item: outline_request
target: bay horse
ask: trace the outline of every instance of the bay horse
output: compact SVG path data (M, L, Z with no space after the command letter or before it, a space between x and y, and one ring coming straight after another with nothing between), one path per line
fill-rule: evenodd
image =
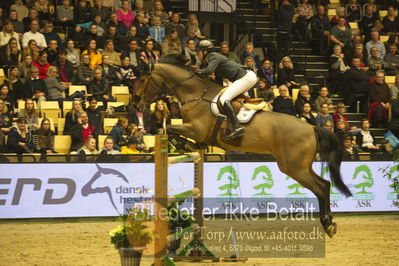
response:
M318 199L320 212L320 221L327 235L332 238L338 228L334 222L330 206L330 182L322 178L313 171L312 166L316 153L320 154L322 160L328 162L331 179L337 189L347 197L352 196L351 192L341 179L340 168L343 154L342 145L331 131L320 127L314 127L307 123L302 121L294 116L268 111L259 111L250 122L244 124L245 130L244 136L226 142L223 138L224 132L220 129L215 138L216 143L224 149L237 151L272 154L275 158L281 171L295 180L304 187L312 191ZM167 131L193 139L198 143L210 143L217 120L210 108L210 101L221 91L222 86L207 79L201 78L195 75L185 67L185 61L177 56L167 56L159 60L160 64L155 64L151 73L142 77L137 93L147 104L159 97L161 89L167 89L180 101L183 124L167 126ZM226 121L224 121L222 127L226 127Z

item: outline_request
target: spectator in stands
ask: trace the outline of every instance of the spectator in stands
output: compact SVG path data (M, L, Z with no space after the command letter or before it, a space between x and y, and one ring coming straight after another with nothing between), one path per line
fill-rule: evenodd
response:
M34 61L38 58L40 50L38 46L37 47L37 42L34 40L30 40L27 47L23 48L22 55L24 57L28 55L30 55L31 56L33 61Z
M335 124L334 132L339 141L342 143L345 137L345 136L350 135L349 128L347 122L343 119L338 119Z
M139 142L136 137L132 136L130 136L127 141L127 146L123 146L122 145L120 154L139 154L140 152L141 151L137 150L137 146L139 143Z
M153 65L157 63L158 63L159 58L157 54L155 53L153 49L154 47L154 42L151 40L147 40L144 48L140 55L140 58L145 66L146 69L152 69Z
M331 122L331 125L333 125L333 118L329 113L330 108L329 104L325 103L324 103L322 104L321 105L321 109L318 113L316 117L317 126L322 127L326 124L327 121Z
M14 100L9 88L7 84L4 83L0 85L0 100L2 100L4 105L6 106L7 110L9 110L12 112L7 112L11 115L13 114L14 104L15 101Z
M388 126L389 131L391 131L397 139L398 137L399 139L399 100L397 99L396 99L391 102L392 109L391 112L391 119ZM0 122L1 120L1 113L0 115ZM0 123L0 128L1 126L1 121ZM0 133L1 135L1 131Z
M228 42L226 41L224 41L220 43L220 53L225 56L229 59L235 62L240 64L241 63L240 60L238 56L235 52L231 51L230 52L230 47Z
M395 78L395 82L390 88L392 99L394 100L398 99L399 89L399 73L397 73Z
M137 125L133 124L130 124L127 129L128 133L128 135L127 139L132 136L136 138L137 138L138 141L136 149L142 152L148 149L146 143L145 145L143 135L142 131L144 130L140 127L140 129ZM157 134L165 134L165 132L164 128L160 128Z
M55 153L54 145L55 135L54 131L51 130L50 124L50 120L47 118L43 118L39 129L33 132L32 137L34 148L35 151L44 154L48 154Z
M338 121L340 120L342 120L346 123L345 128L349 129L349 127L347 125L347 117L343 114L346 112L346 108L344 103L342 102L340 102L337 104L336 111L332 116L333 116L334 126L336 128L338 128Z
M348 21L345 17L345 8L343 7L337 7L336 10L336 14L335 16L331 18L330 22L332 27L333 27L339 24L340 17L344 19L344 26L349 26L349 22Z
M39 112L40 111L35 108L33 99L29 98L25 100L25 103L23 111L19 112L18 115L19 118L24 118L26 122L27 129L30 131L38 130L39 126L39 119L38 121L39 116Z
M262 63L262 65L257 71L257 75L259 79L263 79L267 82L267 86L269 87L274 86L275 88L275 82L273 69L271 65L271 63L269 59L264 59Z
M118 21L123 22L127 30L132 24L135 18L135 13L130 9L129 5L129 1L125 0L121 1L121 8L116 11Z
M35 4L34 2L34 7L38 12L38 13L40 20L45 20L49 21L52 19L49 11L49 7L50 5L49 0L36 0Z
M164 8L161 0L155 0L154 3L153 7L149 12L149 16L150 20L153 20L154 17L160 17L161 21L161 25L164 27L168 25L170 21L169 20L169 15L168 13L164 11ZM190 18L189 19L190 21Z
M22 54L18 47L18 41L15 37L11 37L8 42L7 45L1 47L0 50L0 63L2 67L7 69L12 65L18 65L22 58Z
M153 131L149 133L151 133L155 135L158 134L158 133L160 129L166 129L166 125L169 125L171 121L170 118L170 114L168 108L166 104L163 100L157 100L155 104L155 108L152 114L152 120L154 124L152 129Z
M308 103L304 103L301 110L299 113L298 117L305 122L306 122L314 126L317 126L316 114L313 113L311 107L312 106Z
M0 148L2 148L3 147L5 135L7 135L10 131L12 124L13 119L11 114L8 112L7 107L4 100L2 99L0 99Z
M105 43L104 51L102 54L103 58L104 56L108 56L109 60L109 64L114 67L120 67L121 65L121 60L119 54L115 51L114 47L114 43L112 40L108 39Z
M298 85L295 81L295 72L291 58L287 56L288 57L283 57L278 67L278 84L281 85L285 85L291 90L293 90L291 89L298 86Z
M172 30L169 35L168 34L161 44L162 50L162 54L163 56L171 54L182 54L183 49L181 43L181 41L179 40L177 31L174 31Z
M373 47L370 48L370 53L372 54L368 57L367 61L371 71L375 72L376 71L385 69L386 63L383 59L384 58L379 57L379 52L378 47L373 46Z
M28 129L26 125L26 120L23 118L18 118L16 125L16 127L11 128L8 133L8 138L5 152L10 153L15 153L19 154L28 153L32 153L33 151L34 146L33 146L31 133Z
M170 19L170 23L166 26L165 31L166 35L171 34L169 33L173 30L176 30L178 34L178 38L182 41L185 35L185 29L184 25L180 23L180 17L179 13L173 13Z
M116 13L112 13L110 16L110 20L108 21L106 26L107 28L111 27L111 26L116 28L117 33L120 35L126 35L128 28L131 28L126 26L122 21L118 21L118 17Z
M349 3L345 6L346 14L347 19L351 22L359 22L362 18L362 14L361 7L358 3L357 0L349 0Z
M370 83L369 82L369 78L370 78L368 74L365 70L360 67L360 59L356 57L352 59L352 65L350 69L345 73L347 82L347 88L344 89L343 96L346 102L351 106L351 110L355 112L355 104L358 99L361 103L361 108L363 112L367 111L363 108L367 106L367 96L369 88Z
M82 60L81 64L77 67L77 82L78 82L83 85L88 85L91 80L93 77L93 71L91 67L90 66L90 58L88 54L84 54L83 56L82 54Z
M297 8L297 15L298 13L296 24L295 22L295 27L297 31L299 39L302 40L307 40L307 32L308 24L313 16L314 14L312 5L311 4L310 5L308 0L301 0Z
M65 115L65 119L64 134L70 134L71 130L73 126L78 124L78 119L80 115L80 114L83 110L82 104L80 99L73 99L72 106L72 110L66 113Z
M81 24L89 22L92 18L91 7L87 4L90 3L86 0L79 0L77 6L75 6L74 11L74 20L76 23L77 24Z
M330 40L335 44L339 44L337 45L341 46L344 51L345 55L346 54L350 53L350 46L352 38L352 32L349 26L346 25L346 21L344 17L340 17L338 20L338 24L332 27L330 34Z
M385 71L386 71L388 75L397 75L395 74L399 73L399 55L397 54L398 48L395 44L390 44L388 48L388 52L385 56L384 58L385 64Z
M372 125L378 128L384 127L385 128L387 124L388 116L388 112L390 105L391 95L390 90L388 86L384 81L385 75L383 71L376 71L375 81L371 85L369 91L369 95L370 105L368 114L368 118L372 123Z
M44 79L46 79L48 70L51 65L50 64L48 61L48 55L46 51L40 51L39 54L38 58L33 62L33 65L37 67L39 70L39 78Z
M86 110L87 113L89 118L89 124L93 125L95 128L95 135L99 136L102 132L102 126L101 111L101 107L97 107L97 104L98 102L95 97L89 97L88 99L89 105L87 109Z
M13 30L20 35L21 35L25 32L24 30L24 26L22 22L17 19L18 17L18 15L16 11L15 10L11 10L9 14L9 16L8 20L10 21L13 26Z
M10 8L10 14L12 9L13 10L17 13L18 21L22 22L24 18L28 17L29 10L28 9L26 6L25 4L24 6L23 0L15 0L15 4L13 4Z
M47 59L49 63L54 64L55 61L57 60L58 54L59 51L57 42L55 40L51 40L48 44L48 47L43 50L47 52L48 57Z
M98 28L96 24L92 24L89 26L89 30L87 32L83 31L81 27L78 25L75 29L76 33L75 34L75 41L82 44L83 49L87 49L88 47L89 42L92 40L96 40L96 42L101 43L102 43L103 37L102 39L102 34L99 33L97 29Z
M363 35L365 36L365 42L367 42L370 40L371 34L370 36L371 31L374 26L375 23L378 19L378 14L373 12L373 8L371 6L367 6L366 11L361 20L359 24L359 26Z
M108 7L104 7L102 4L102 0L94 0L94 5L91 9L91 13L93 17L93 18L97 15L99 15L100 16L102 20L106 22L109 18L111 13L111 11Z
M254 58L255 62L256 69L257 67L258 69L261 65L260 59L258 55L254 53L254 47L253 43L249 42L248 42L245 47L246 50L245 51L241 56L241 63L243 64L245 63L245 59L249 56L253 58Z
M95 155L99 153L96 148L96 140L95 138L90 136L91 137L88 137L81 148L77 150L77 154L81 156L88 155ZM81 159L81 157L78 158Z
M71 151L77 151L86 141L89 137L96 137L95 134L95 130L94 126L89 124L88 120L88 116L86 112L81 112L78 119L78 123L72 127L70 134L71 136L72 142L71 147Z
M19 70L17 66L12 66L9 70L8 77L6 81L4 82L8 85L13 96L13 99L16 100L15 105L16 107L17 101L22 100L29 97L31 95L30 94L26 87L23 83L19 77Z
M123 117L119 117L118 120L117 125L115 125L109 133L109 136L113 139L114 145L114 149L119 151L121 146L125 144L127 140L126 139L123 135L124 135L129 123L127 118Z
M367 8L370 7L372 11L372 12L376 14L378 10L377 7L376 3L375 5L375 0L367 0L366 3L364 3L362 7L363 13L364 16L367 12Z
M127 50L123 53L122 58L126 57L127 55L130 59L130 63L135 67L136 67L140 66L141 62L140 61L140 54L141 50L140 48L138 39L133 38L133 39L130 40L128 46L128 50ZM132 26L131 28L133 28Z
M153 127L153 123L151 119L151 112L147 106L145 104L134 99L130 105L129 103L127 117L130 124L133 123L137 125L138 127L143 128L143 134L147 134L148 133L153 132L152 125Z
M259 85L257 89L257 98L262 98L268 103L272 103L274 98L274 94L273 89L264 78L260 78L258 84L259 82Z
M326 43L329 37L330 33L330 23L328 17L325 13L325 8L322 4L317 7L317 15L313 16L310 23L311 23L311 31L312 37L313 39L318 41L317 43L319 48L320 54L321 54L325 53L327 47L327 43Z
M82 52L82 55L89 55L90 61L90 67L91 69L95 69L96 67L102 63L102 56L100 52L99 52L97 48L97 44L96 40L90 40L88 44L88 48Z
M35 20L39 22L39 18L37 10L33 8L32 8L30 9L29 10L28 17L27 17L23 19L24 31L25 32L29 31L30 27L32 21Z
M88 96L92 96L98 100L103 102L105 107L106 106L106 102L114 100L113 99L111 93L111 88L109 82L103 76L102 68L98 67L94 70L94 76L88 86Z
M115 155L120 153L119 150L114 149L114 142L112 137L109 136L104 139L103 148L100 149L99 153L102 155Z
M155 16L151 21L152 25L149 29L150 36L156 43L161 44L165 38L165 27L161 26L161 19L157 16ZM176 39L177 37L177 31L176 33Z
M370 56L371 58L371 48L374 47L378 48L378 57L380 58L384 58L386 51L384 43L379 40L379 35L378 31L373 30L371 33L371 40L366 43L366 50L369 58Z
M67 60L67 51L63 48L58 54L58 59L52 64L57 67L59 74L59 78L60 84L68 87L74 83L75 83L75 72L73 66L73 64Z
M44 80L39 78L39 70L36 66L32 66L31 73L31 77L27 78L25 84L26 89L29 93L30 97L32 97L37 103L38 108L40 109L41 105L41 101L42 102L46 100L46 96L48 92L45 81Z
M19 35L18 33L14 31L14 27L11 21L9 20L7 20L4 25L3 29L0 33L0 46L3 46L9 43L9 41L11 38L15 38L17 40L17 44L19 51L21 48L19 41Z
M384 28L383 30L385 34L390 35L396 35L396 34L399 30L399 20L395 15L395 8L392 6L391 5L388 9L387 16L384 17L382 21Z
M249 56L246 58L245 58L244 62L244 66L249 69L256 73L257 73L257 69L255 65L255 61L253 57Z
M44 33L43 34L45 38L47 44L51 43L50 42L50 41L55 40L57 43L58 47L63 47L63 44L61 39L58 34L53 31L54 30L54 26L51 22L47 22L45 25L44 29Z
M283 0L279 9L278 8L277 25L277 46L279 51L282 51L282 55L278 55L278 59L284 56L289 56L290 54L291 39L292 27L292 22L294 15L297 17L298 16L295 12L294 7L288 0ZM260 67L259 61L256 67Z
M143 12L145 18L145 22L148 23L149 19L149 15L148 12L145 11L144 6L144 1L142 0L136 0L134 4L135 7L131 9L135 10L134 11L136 15L136 19L139 12Z
M294 115L296 114L292 99L290 96L289 98L288 87L284 84L279 87L279 96L276 97L273 102L273 111L275 112L284 113L290 115Z
M329 58L329 79L332 92L332 94L341 94L342 96L342 91L341 91L343 87L345 82L344 77L344 73L349 69L349 65L343 53L342 54L342 49L340 45L336 44L333 49L333 53ZM320 109L316 108L317 112Z
M184 54L187 59L189 59L190 63L190 66L195 69L199 69L201 64L201 62L198 57L197 54L197 50L195 46L195 41L192 39L188 39L186 45L186 46L184 49ZM239 60L237 56L238 62Z
M311 108L313 109L314 103L314 101L311 96L310 89L308 85L302 85L300 88L298 96L295 102L295 107L297 114L300 114L303 110L303 106L305 103L309 103Z
M26 55L25 57L24 55L22 62L18 64L20 76L21 80L25 82L27 80L31 77L31 69L33 65L31 64L33 63L32 56L30 55Z
M65 98L65 90L69 87L61 85L57 78L58 76L58 72L57 67L53 66L48 67L47 76L45 80L45 81L48 92L46 99L51 101L60 100L64 98Z
M354 147L353 143L353 139L352 136L345 136L343 139L344 152L343 159L345 161L358 161L359 159L359 154L358 149Z
M195 36L200 39L204 39L207 37L201 34L200 25L197 16L194 14L190 14L188 17L188 21L186 26L186 30L188 30L188 28L195 29L196 29Z
M333 105L332 106L332 101L328 96L328 88L326 87L322 87L319 92L319 96L315 99L314 104L315 108L313 109L317 112L321 112L322 110L322 105L327 103L329 111L332 111Z
M74 68L76 68L80 63L80 57L78 53L75 49L75 42L71 39L67 41L67 47L66 49L67 55L66 57L68 61L72 63Z
M39 21L37 20L32 20L30 23L30 31L24 33L22 39L22 47L25 48L30 40L35 40L37 45L40 48L46 48L47 46L47 44L44 35L38 31L39 27Z
M363 151L368 152L375 152L380 151L380 145L376 145L375 142L375 135L369 130L370 126L369 120L367 119L363 119L362 121L361 128L360 132L356 135L356 143Z
M103 36L103 39L106 40L112 40L114 45L114 50L118 52L119 52L124 49L123 48L122 42L123 38L119 35L115 27L111 25L111 26L108 27L106 35ZM99 47L105 47L104 43L101 43Z
M103 55L103 61L101 65L98 66L103 70L103 75L107 81L108 81L111 86L114 85L118 85L119 83L119 81L117 81L117 70L114 66L110 65L110 59L109 55Z
M62 4L61 6L57 6L56 15L56 20L57 24L63 26L63 27L65 31L66 27L71 27L75 25L74 18L74 14L73 9L70 5L70 0L62 0Z
M140 12L136 14L136 20L133 24L136 28L136 36L141 40L147 40L150 38L149 29L148 25L145 22L145 16L143 12Z
M359 67L364 70L368 72L369 68L370 67L366 66L367 62L367 55L365 51L364 52L364 48L363 44L356 44L354 48L354 53L349 56L350 60L348 61L352 62L353 58L357 58L360 60Z
M189 39L190 39L194 40L195 44L196 47L201 39L202 38L199 38L197 34L198 30L198 27L196 26L190 26L186 28L186 34L182 41L183 45L185 45Z
M134 85L139 75L139 73L135 67L130 64L130 58L126 55L122 60L122 66L118 69L116 73L118 81L117 82L121 84L123 86L128 86L131 93L134 89Z

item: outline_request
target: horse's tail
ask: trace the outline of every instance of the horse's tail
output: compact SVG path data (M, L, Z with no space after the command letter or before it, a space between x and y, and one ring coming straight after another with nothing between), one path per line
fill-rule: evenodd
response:
M315 132L317 136L318 142L318 150L320 157L322 161L327 161L330 173L330 177L337 189L347 197L352 196L352 194L348 187L343 183L340 171L340 166L342 161L343 155L343 144L339 142L335 134L328 130L322 127L315 127Z

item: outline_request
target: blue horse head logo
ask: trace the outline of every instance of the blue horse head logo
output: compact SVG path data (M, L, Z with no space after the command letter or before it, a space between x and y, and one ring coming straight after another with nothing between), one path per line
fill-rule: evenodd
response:
M98 170L97 171L86 185L83 186L81 192L84 197L85 197L91 194L102 193L107 193L110 199L111 203L117 212L119 213L118 209L115 204L115 202L112 196L111 186L118 184L114 179L119 178L125 182L129 183L125 175L118 171L113 169L107 168L103 168L96 164Z

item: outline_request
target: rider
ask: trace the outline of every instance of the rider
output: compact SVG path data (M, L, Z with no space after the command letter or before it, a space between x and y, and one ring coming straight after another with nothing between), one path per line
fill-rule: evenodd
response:
M208 62L207 67L195 71L196 74L203 75L208 75L215 73L216 77L229 79L232 83L231 85L226 88L225 92L221 95L219 99L223 107L224 112L232 124L233 129L230 134L225 136L225 140L231 140L244 134L244 129L239 122L232 105L231 102L235 97L247 91L255 85L257 81L257 76L253 71L244 69L245 67L227 58L223 55L215 51L212 43L208 40L201 40L198 45L198 51L197 53L199 60Z

